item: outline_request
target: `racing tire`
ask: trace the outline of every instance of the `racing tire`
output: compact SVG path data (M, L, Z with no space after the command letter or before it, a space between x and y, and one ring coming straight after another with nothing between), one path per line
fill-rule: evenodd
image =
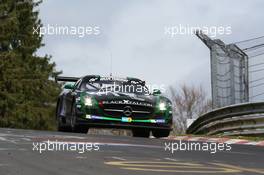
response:
M152 135L156 138L168 137L170 133L170 130L162 129L157 129L152 131Z
M78 124L77 119L75 105L74 103L72 107L72 113L71 120L70 124L71 122L71 128L72 132L79 133L86 133L84 134L88 133L89 128L87 126Z
M64 124L63 125L61 120L63 120L61 118L63 117L58 117L57 122L57 131L64 132L71 132L71 127L68 126Z

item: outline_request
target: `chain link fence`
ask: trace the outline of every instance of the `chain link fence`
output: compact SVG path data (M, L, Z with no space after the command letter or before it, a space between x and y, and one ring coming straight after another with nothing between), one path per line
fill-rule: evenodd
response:
M235 44L226 44L222 41L218 39L212 39L206 35L198 31L196 34L204 43L210 50L211 72L211 80L212 96L213 108L218 108L235 104L240 103L244 103L249 101L249 89L248 58L247 54L242 50Z

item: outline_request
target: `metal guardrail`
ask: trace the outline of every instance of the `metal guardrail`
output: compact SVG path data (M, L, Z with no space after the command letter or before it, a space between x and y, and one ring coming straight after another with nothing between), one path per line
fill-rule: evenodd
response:
M228 135L232 136L243 135L264 135L264 102L260 102L256 103L246 103L233 105L217 109L204 114L192 123L187 130L187 134L220 135Z

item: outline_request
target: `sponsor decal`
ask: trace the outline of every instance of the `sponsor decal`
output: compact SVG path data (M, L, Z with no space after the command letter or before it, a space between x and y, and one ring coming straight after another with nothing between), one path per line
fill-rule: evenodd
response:
M132 118L130 117L122 117L121 121L124 122L132 122Z
M157 118L156 123L165 123L165 120L163 119L158 119Z
M138 101L124 100L112 100L108 101L102 101L103 104L121 104L136 105L145 106L149 107L153 107L153 105L149 103Z

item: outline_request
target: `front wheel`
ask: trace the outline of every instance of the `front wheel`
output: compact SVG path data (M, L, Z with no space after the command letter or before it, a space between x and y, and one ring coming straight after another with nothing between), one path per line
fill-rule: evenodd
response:
M57 130L63 132L69 132L71 131L71 127L70 126L66 124L66 121L65 117L61 116L61 110L62 106L59 100L58 103L58 104L56 112L57 126Z
M150 135L150 131L146 129L133 129L132 131L133 137L141 137L148 138Z
M170 130L161 129L157 129L152 131L152 135L157 138L166 137L168 137L170 133Z
M64 119L62 117L58 117L57 120L57 131L64 132L71 132L71 127L70 127L65 124L64 125L62 120Z
M89 129L87 126L78 124L76 117L76 114L75 107L73 104L73 107L71 119L71 126L72 132L79 133L87 133Z

